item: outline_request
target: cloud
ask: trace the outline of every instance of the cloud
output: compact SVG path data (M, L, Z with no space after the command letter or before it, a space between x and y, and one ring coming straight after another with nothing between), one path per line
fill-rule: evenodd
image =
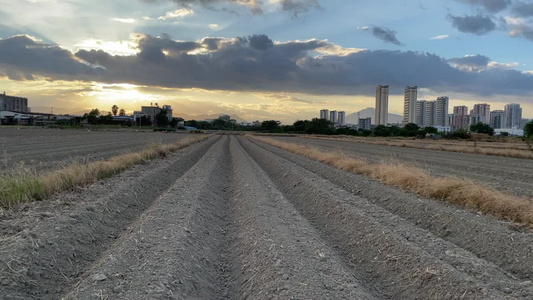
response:
M217 24L212 23L214 24L209 24L208 27L213 30L215 30L219 28L219 25Z
M391 43L397 45L403 45L396 37L396 31L386 28L377 26L373 26L371 30L372 34L377 38L386 42ZM363 28L363 30L368 30L364 28Z
M530 3L518 2L513 9L513 11L517 16L522 17L533 17L533 3Z
M265 98L270 99L281 102L289 102L305 104L324 104L327 102L320 101L316 101L308 100L301 98L293 96L276 94L262 94L264 95L260 95Z
M170 1L187 8L191 8L191 5L196 4L204 6L204 7L213 8L213 5L220 4L231 4L248 7L253 13L264 13L264 5L262 0L168 0ZM318 0L270 0L267 2L273 3L277 3L283 11L291 12L294 16L298 16L299 14L307 12L312 9L319 7ZM152 1L145 1L143 2L154 2Z
M432 40L436 40L447 39L449 38L449 34L444 34L446 35L440 35L430 38Z
M131 18L124 19L122 18L111 18L111 20L123 23L131 24L136 22L136 20Z
M8 39L0 39L0 77L6 76L13 80L32 80L38 77L45 77L54 80L91 80L98 77L102 73L102 69L95 68L81 62L69 51L61 47L44 43L29 36L23 35L19 35Z
M165 15L158 18L159 20L163 20L165 21L170 19L181 18L182 18L186 16L194 14L193 10L185 8L167 12Z
M487 66L488 68L493 69L513 69L520 66L521 65L517 62L507 63L502 63L494 61L491 61Z
M499 12L505 9L512 3L511 0L454 0L456 1L465 3L476 6L481 6L485 8L488 12L494 13Z
M459 69L472 72L476 72L481 71L486 69L490 61L489 57L482 55L467 55L463 57L449 59L448 62L453 66Z
M178 41L167 38L138 34L132 42L136 45L138 54L127 56L114 56L102 50L79 50L73 53L58 46L48 44L23 36L0 40L0 76L7 76L13 80L32 80L37 79L97 82L104 84L124 83L154 87L259 92L274 94L290 92L311 94L372 95L376 85L381 83L400 88L413 83L438 93L458 92L484 96L498 94L532 96L533 76L493 62L487 56L475 55L447 60L435 54L407 51L381 51L360 50L344 55L320 53L321 49L336 48L340 46L321 40L275 42L265 35L231 38L207 38L197 41Z
M249 38L249 43L251 48L259 50L266 50L270 48L274 45L272 40L265 35L254 35Z
M516 17L505 17L504 20L508 29L509 35L512 37L521 37L533 41L533 23L522 18Z
M294 16L298 16L299 14L307 12L313 8L318 7L318 3L317 0L282 0L281 2L281 6L284 11L288 11L292 12Z
M452 22L452 25L462 32L475 34L478 35L484 35L492 31L496 28L496 24L492 21L490 17L479 14L472 16L468 15L462 16L458 16L448 15Z

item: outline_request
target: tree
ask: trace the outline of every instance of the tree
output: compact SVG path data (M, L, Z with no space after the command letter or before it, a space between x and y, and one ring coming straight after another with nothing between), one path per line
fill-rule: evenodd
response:
M110 112L106 115L101 115L98 120L98 123L103 124L112 124L113 120L113 116L111 112Z
M199 128L199 122L195 120L187 120L189 121L185 121L184 125L186 126L198 128L199 130L200 126Z
M375 136L386 137L391 135L391 129L384 125L379 125L374 128L374 134Z
M84 115L87 119L89 124L97 124L98 122L98 117L100 116L100 112L97 107L96 109L92 109L89 113Z
M414 123L407 123L404 127L407 131L407 136L416 136L419 130L419 126Z
M309 121L307 120L297 120L293 125L293 130L297 132L302 132L303 134L306 130L309 123Z
M524 136L527 138L533 138L533 121L531 121L527 123L524 128Z
M126 111L124 109L120 109L119 116L126 116Z
M265 131L272 132L279 130L280 126L280 121L272 120L266 120L261 123L261 129Z
M325 119L314 118L307 124L306 129L306 133L311 134L329 134L333 132L333 123Z
M169 121L169 126L173 128L177 128L179 123L179 119L177 118L172 118L170 122Z
M116 104L112 106L112 110L113 116L116 116L119 110L119 108Z
M483 122L479 122L476 124L474 124L470 126L471 133L472 132L486 134L490 136L492 136L494 133L494 129L487 124L481 123Z
M169 121L167 115L167 111L166 109L162 109L155 117L157 126L160 127L168 127L169 123Z

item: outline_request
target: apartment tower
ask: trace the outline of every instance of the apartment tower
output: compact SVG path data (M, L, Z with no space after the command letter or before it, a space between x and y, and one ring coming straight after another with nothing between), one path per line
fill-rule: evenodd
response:
M375 125L388 125L388 105L389 89L389 85L378 85L376 89L376 93L375 114Z
M508 104L505 106L506 122L506 128L520 128L522 116L522 109L519 104L517 104L511 103L513 104Z
M466 106L454 106L454 120L453 127L454 125L454 130L461 129L468 129L468 127L470 123L470 117L468 113L468 107Z
M330 120L333 124L337 124L338 120L338 116L337 111L330 111L330 115L329 122Z
M495 110L490 113L490 126L495 129L498 129L505 128L506 124L506 115L504 110Z
M329 120L329 110L327 109L323 109L321 110L320 111L320 119L324 119Z
M475 104L471 112L471 124L476 124L480 122L485 124L489 124L490 120L490 105L486 103L482 103L480 104Z
M416 124L420 127L424 127L425 121L426 103L428 102L425 100L420 100L416 102Z
M416 123L416 112L417 90L417 86L412 86L414 87L407 86L404 91L404 108L403 125L404 125L408 123Z
M345 124L345 115L346 117L345 111L339 111L338 114L338 124L343 125Z
M443 97L438 97L435 102L435 115L434 122L432 126L446 126L450 125L448 122L449 100L449 98L445 96L441 96Z

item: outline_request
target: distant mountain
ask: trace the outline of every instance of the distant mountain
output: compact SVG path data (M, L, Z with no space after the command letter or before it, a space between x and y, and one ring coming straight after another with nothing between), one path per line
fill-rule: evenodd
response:
M375 109L371 107L361 110L361 111L350 114L346 116L346 122L349 123L354 124L358 124L358 114L359 112L359 118L366 118L370 117L372 120L372 124L375 124ZM401 115L389 113L388 116L388 123L401 123L403 119L403 116Z
M195 120L200 121L212 119L218 119L221 115L225 115L224 113L214 114L208 114L194 115L190 115L182 113L178 113L174 112L174 117L180 117L186 120ZM231 118L236 120L238 122L243 122L244 120L238 116L236 115L230 115Z

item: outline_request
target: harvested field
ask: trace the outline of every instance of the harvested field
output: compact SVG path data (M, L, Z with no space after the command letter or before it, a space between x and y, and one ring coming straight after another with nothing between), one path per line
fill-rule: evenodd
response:
M140 165L117 176L100 181L90 186L59 194L45 201L25 204L7 211L0 219L0 298L5 299L432 299L533 299L533 257L531 253L533 234L513 225L436 201L425 199L309 159L243 136L215 136L145 165Z
M481 154L495 156L510 157L528 159L533 159L533 145L515 138L511 140L504 138L500 140L494 140L482 134L474 134L473 140L442 140L420 139L398 138L362 137L344 136L306 135L310 138L339 141L348 141L367 144L391 146L412 148L430 150L435 150L455 152Z
M350 156L365 159L371 162L398 161L402 163L416 166L438 176L454 176L471 179L482 184L488 184L501 191L520 196L533 197L533 189L531 184L533 180L533 160L506 157L490 156L475 154L433 150L429 150L361 143L351 141L327 140L299 137L282 137L268 136L271 138L280 141L306 145L325 151L338 151Z
M77 130L64 130L33 128L18 129L13 127L5 128L0 128L0 173L22 163L27 167L33 168L38 170L53 169L63 165L67 165L73 161L89 161L103 159L123 153L133 151L138 151L152 143L171 143L189 135L185 134L137 131L99 131Z

